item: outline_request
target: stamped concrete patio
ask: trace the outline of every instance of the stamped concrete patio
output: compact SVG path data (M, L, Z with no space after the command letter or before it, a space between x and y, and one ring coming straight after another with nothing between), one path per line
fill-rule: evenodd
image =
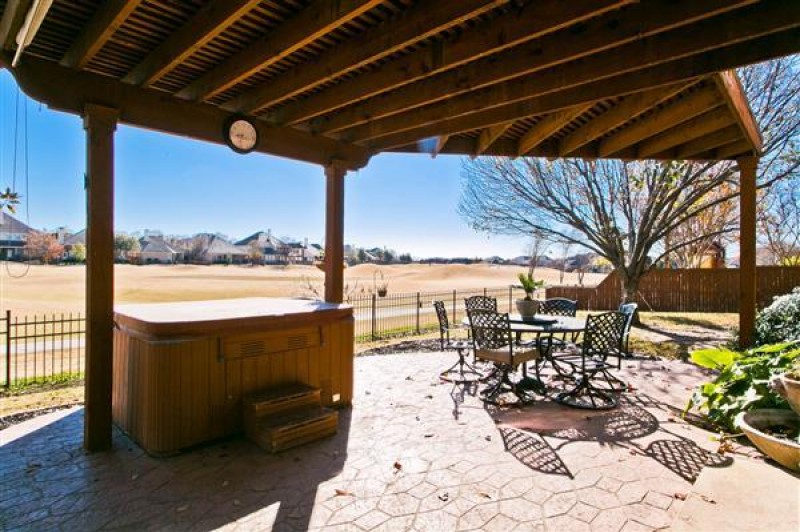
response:
M637 360L624 363L624 375L634 385L616 410L602 413L569 409L545 400L523 409L486 409L472 388L437 381L437 371L453 362L453 354L405 354L359 358L356 362L356 396L352 410L342 411L338 436L273 456L241 438L222 442L169 458L150 458L120 432L116 432L113 452L85 455L82 446L82 409L71 409L43 416L0 432L0 474L3 480L0 496L0 529L263 530L570 530L649 530L669 527L702 467L725 467L730 460L714 453L709 434L680 420L672 407L682 407L693 385L704 377L698 368L679 362Z

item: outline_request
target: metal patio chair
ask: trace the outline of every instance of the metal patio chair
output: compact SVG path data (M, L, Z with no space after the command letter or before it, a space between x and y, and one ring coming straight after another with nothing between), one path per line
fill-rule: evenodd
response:
M539 359L540 353L535 341L522 344L515 343L510 324L509 315L505 313L498 313L488 310L477 309L469 312L473 340L476 358L494 363L496 367L494 382L481 392L484 401L499 405L498 398L509 392L516 396L521 403L527 403L533 399L531 392L535 390L543 393L543 387L538 381L528 378L525 369L525 363ZM510 376L521 364L523 368L523 380L515 382Z
M487 310L497 312L498 307L496 298L489 296L476 295L464 299L466 312L473 310Z
M440 373L440 377L444 380L455 382L473 382L481 379L482 373L466 361L466 354L471 348L472 344L469 339L456 339L451 337L451 328L444 303L441 301L434 301L433 304L438 318L440 338L441 351L454 350L458 355L458 360L449 368Z
M627 317L623 334L622 343L620 349L624 356L628 358L632 356L629 347L629 341L631 328L635 313L638 309L638 303L626 303L621 305L618 310Z
M617 367L608 359L621 356L620 347L627 317L622 312L609 312L588 316L582 344L578 355L563 357L558 360L571 363L574 367L578 379L573 389L557 394L556 400L569 406L591 409L607 409L615 407L618 401L610 393L620 390L624 383L609 372ZM596 379L603 379L610 386L604 389L595 384Z

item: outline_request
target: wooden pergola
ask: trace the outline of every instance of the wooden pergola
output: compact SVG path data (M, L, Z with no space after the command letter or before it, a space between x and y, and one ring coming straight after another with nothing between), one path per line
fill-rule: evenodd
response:
M749 342L755 310L755 175L762 139L732 68L800 51L800 2L779 0L207 0L0 0L0 66L8 68L26 93L49 107L82 116L87 134L88 210L86 448L108 449L111 437L111 354L113 319L113 240L114 130L118 122L221 144L223 124L234 114L254 118L260 135L256 151L323 165L326 177L326 300L340 303L343 289L344 179L346 171L361 168L378 152L675 160L737 160L741 169L741 337Z

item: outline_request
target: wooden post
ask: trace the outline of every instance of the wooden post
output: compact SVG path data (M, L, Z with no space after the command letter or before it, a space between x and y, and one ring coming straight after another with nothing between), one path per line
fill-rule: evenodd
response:
M98 451L110 449L112 444L112 397L113 299L114 231L113 227L114 209L114 134L118 117L117 110L97 105L87 104L84 111L84 127L87 137L87 163L86 188L87 192L86 265L86 288L85 381L84 446L89 451Z
M344 285L343 281L344 241L344 178L347 170L338 163L334 162L325 167L326 183L325 279L325 301L333 303L339 303L343 302Z
M756 174L758 163L758 157L744 157L737 160L740 171L740 265L739 276L740 289L739 312L739 339L741 347L752 347L755 323L756 303Z

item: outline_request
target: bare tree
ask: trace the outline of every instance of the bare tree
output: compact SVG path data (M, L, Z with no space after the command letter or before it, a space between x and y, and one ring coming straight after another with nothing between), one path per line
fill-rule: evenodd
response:
M673 264L679 268L697 268L702 267L704 258L717 246L724 248L734 241L739 216L738 202L733 199L728 199L717 203L678 226L665 237L665 248L671 248L673 242L686 242L697 236L705 236L696 240L692 244L677 248L674 252L664 257L664 262L668 267ZM718 188L710 192L704 200L710 202L720 198L730 198L732 191L732 186L728 183L724 183Z
M525 235L537 230L550 240L571 242L591 250L609 261L623 283L623 300L631 299L636 292L642 275L664 256L705 239L714 239L736 230L735 224L725 224L701 235L690 234L677 238L676 229L704 212L739 196L738 167L732 162L657 162L588 161L573 159L548 160L531 158L483 157L464 161L464 187L459 209L461 214L475 229L494 233ZM742 82L765 138L759 173L758 187L766 188L795 174L800 166L800 158L796 149L800 126L800 71L796 58L785 58L743 69ZM729 192L720 196L712 193L726 185Z
M531 235L527 251L529 258L528 273L530 277L534 277L536 268L541 258L547 251L550 244L539 231L533 231Z
M761 199L758 221L762 240L769 252L773 263L781 265L800 265L800 177L774 184Z
M575 238L571 235L569 235L569 239L565 239L560 242L559 241L561 253L560 264L559 280L559 284L563 285L570 251L572 246L575 241L570 238Z

